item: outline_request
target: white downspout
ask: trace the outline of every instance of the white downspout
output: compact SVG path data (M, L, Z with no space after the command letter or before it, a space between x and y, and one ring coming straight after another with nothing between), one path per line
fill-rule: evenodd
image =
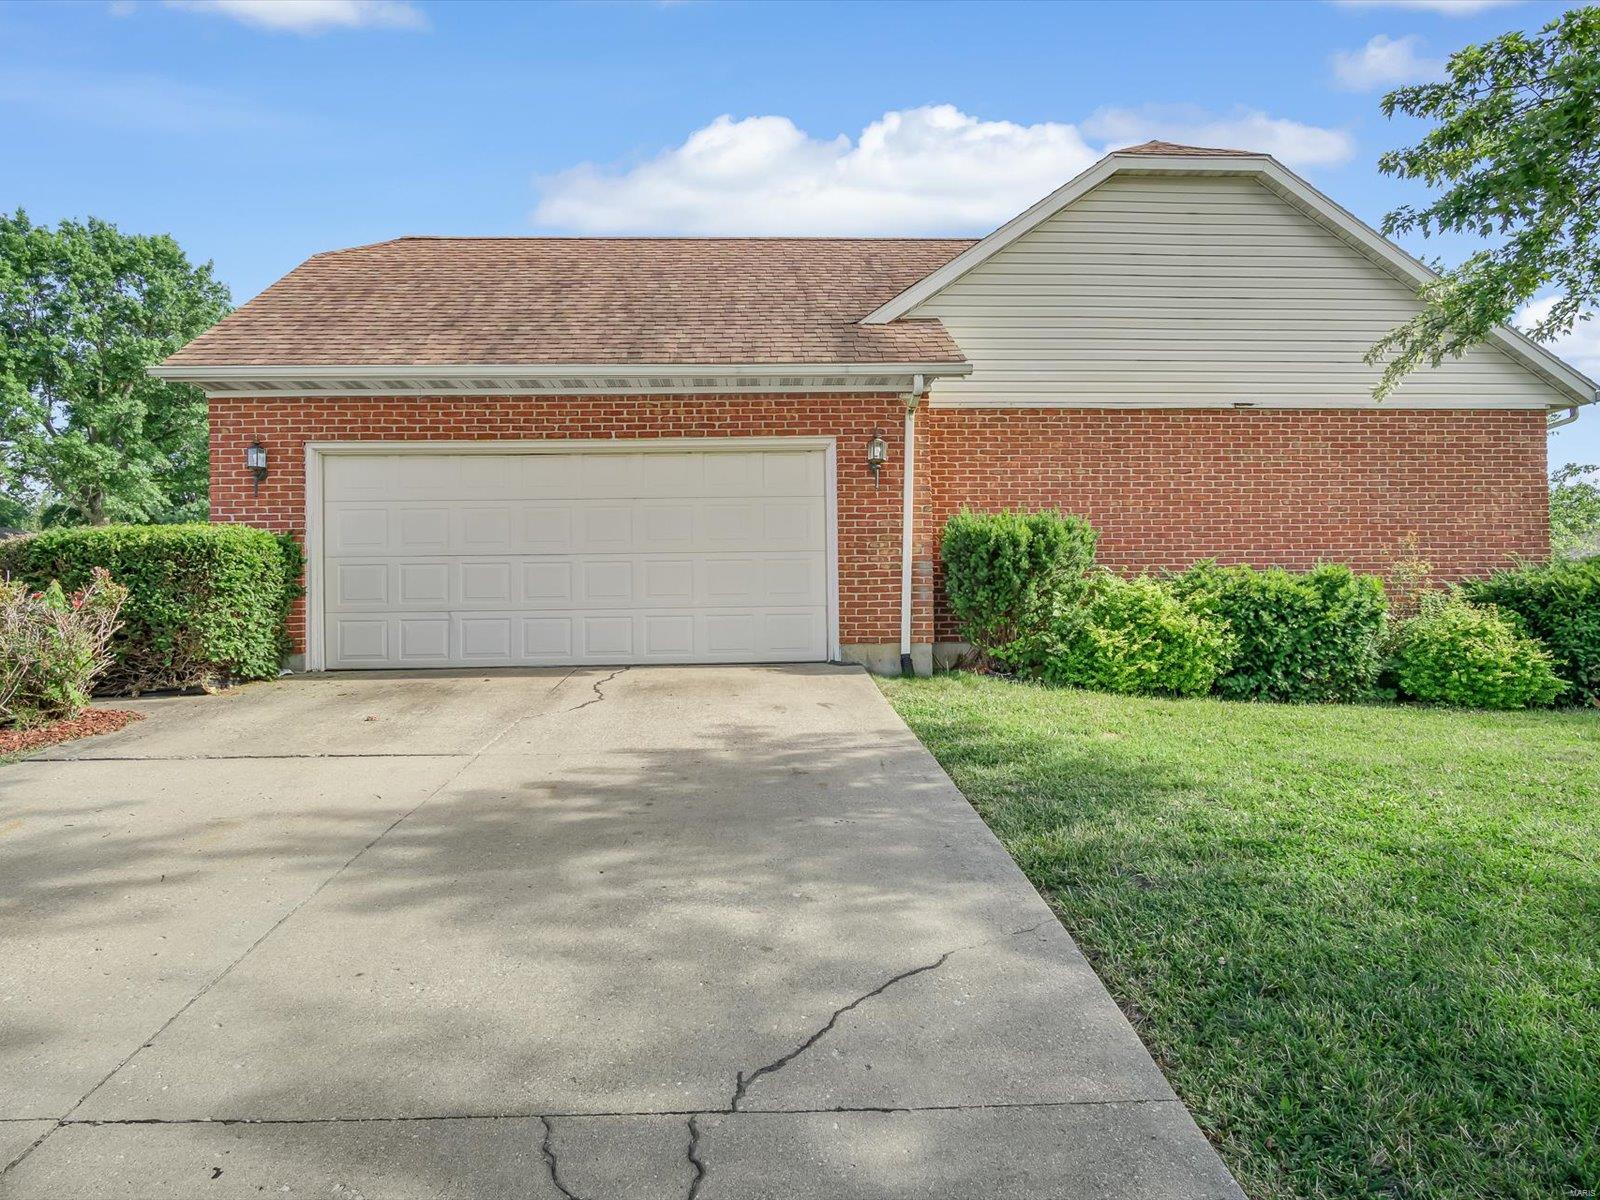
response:
M913 376L913 390L904 397L906 404L903 441L904 466L903 471L900 666L902 675L914 675L912 658L913 539L914 535L915 435L916 412L926 384L922 373Z

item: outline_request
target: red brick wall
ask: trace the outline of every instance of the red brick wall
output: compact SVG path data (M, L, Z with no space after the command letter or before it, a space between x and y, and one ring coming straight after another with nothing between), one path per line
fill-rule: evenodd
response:
M764 395L739 397L674 396L652 397L441 397L211 400L211 514L214 521L232 521L304 533L306 441L374 440L560 439L749 436L837 436L840 443L837 498L841 641L847 644L899 641L903 401L883 395ZM244 463L244 449L257 437L268 450L270 473L257 494ZM878 428L890 445L888 464L875 484L864 465L865 445ZM303 649L304 617L298 610L291 620L297 649Z
M918 414L917 528L913 636L917 643L956 636L938 598L937 531L959 507L1058 506L1088 516L1101 532L1101 561L1122 571L1180 568L1201 557L1303 568L1322 560L1344 561L1361 570L1382 571L1410 534L1442 579L1477 574L1547 552L1544 415L1538 411L1160 410L955 410L923 407ZM903 403L893 396L461 397L216 400L211 401L212 518L304 532L304 445L307 441L780 436L837 436L841 640L847 644L899 640ZM272 471L257 495L243 463L244 447L258 437L269 450ZM864 446L875 428L890 442L889 463L875 485L863 464Z
M976 410L930 409L923 414L926 470L932 491L930 542L948 516L962 507L1056 506L1088 517L1101 533L1100 561L1124 572L1183 567L1200 557L1303 569L1323 560L1346 562L1361 571L1384 571L1410 534L1440 579L1460 578L1504 567L1516 556L1537 557L1548 553L1545 415L1540 411L1390 410ZM957 636L943 606L940 580L937 631L940 641Z

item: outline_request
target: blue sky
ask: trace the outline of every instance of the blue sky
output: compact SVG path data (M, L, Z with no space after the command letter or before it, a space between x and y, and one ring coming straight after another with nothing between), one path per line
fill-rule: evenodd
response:
M486 234L605 232L984 233L1114 145L1152 137L1269 149L1371 224L1416 192L1376 173L1377 155L1416 133L1378 113L1384 89L1429 74L1449 51L1515 27L1536 27L1562 10L1558 3L1394 2L1031 4L438 3L427 0L87 0L0 5L0 112L8 131L0 204L44 221L95 214L134 232L172 232L195 258L212 260L240 303L314 252L411 233ZM1552 440L1552 461L1600 461L1600 416L1591 414ZM1592 323L1559 350L1592 375L1600 373L1600 335ZM1413 252L1453 257L1464 247L1411 242Z

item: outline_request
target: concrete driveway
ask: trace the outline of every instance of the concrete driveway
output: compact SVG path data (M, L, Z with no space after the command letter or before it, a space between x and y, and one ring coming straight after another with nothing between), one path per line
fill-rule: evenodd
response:
M1076 948L993 837L862 672L821 666L318 676L250 686L223 696L140 701L146 722L0 769L0 1154L3 1197L511 1197L556 1200L947 1198L1238 1197L1240 1193Z

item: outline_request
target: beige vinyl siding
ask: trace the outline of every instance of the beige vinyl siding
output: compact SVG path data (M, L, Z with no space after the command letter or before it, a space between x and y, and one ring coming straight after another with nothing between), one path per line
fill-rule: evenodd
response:
M1370 344L1418 309L1412 288L1256 179L1237 176L1118 175L1101 184L967 273L907 315L939 318L975 366L970 377L935 382L934 403L995 406L1016 404L1367 403L1378 372L1360 361ZM1411 376L1391 402L1434 406L1546 406L1571 400L1496 348L1480 346L1461 358Z

